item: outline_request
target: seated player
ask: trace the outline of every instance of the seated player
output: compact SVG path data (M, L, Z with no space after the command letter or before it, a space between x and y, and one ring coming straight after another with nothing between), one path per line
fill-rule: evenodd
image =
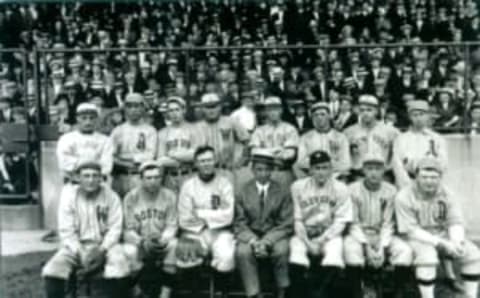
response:
M306 268L311 267L312 278L315 282L314 287L321 292L328 292L334 278L340 269L344 267L342 234L347 224L351 222L353 217L352 205L347 185L333 178L332 160L326 151L316 151L311 154L309 159L310 169L310 176L295 181L290 188L293 200L294 216L294 226L295 234L290 243L290 261L292 265L292 284L295 293L301 296L304 281L302 277Z
M261 297L261 289L258 270L258 261L267 259L272 263L278 298L285 298L285 291L289 284L288 268L289 248L289 238L293 232L293 213L290 195L279 183L271 179L274 162L274 157L268 150L258 149L252 152L252 170L255 178L246 183L238 192L236 199L236 205L234 225L234 231L237 239L236 254L236 261L243 283L247 297Z
M412 251L406 242L394 235L395 228L394 223L394 199L397 191L393 185L383 180L385 169L385 161L379 153L370 152L363 158L363 170L365 177L349 186L354 212L354 220L344 241L344 256L347 267L347 274L352 292L351 297L364 297L364 292L370 292L374 290L367 281L369 276L377 270L381 270L387 262L395 266L395 297L401 297L410 268L412 260Z
M434 298L434 286L439 258L446 258L458 262L463 283L463 289L465 297L472 298L477 297L478 287L478 280L480 276L480 251L478 247L466 238L464 226L464 221L461 208L458 204L458 198L442 185L442 165L440 161L432 157L425 157L418 162L414 183L400 190L395 200L395 211L399 233L406 234L414 255L413 263L415 267L417 280L422 298Z
M96 273L103 273L103 277L107 280L107 291L110 298L127 297L128 289L128 284L125 280L129 273L127 260L124 255L121 247L118 243L122 230L123 217L121 203L118 195L103 183L101 164L96 161L85 161L78 164L77 169L79 184L64 190L61 194L58 218L59 226L60 248L43 268L42 275L45 279L46 294L48 298L65 298L65 285L73 270L78 270L78 275L92 275Z
M124 250L130 261L130 269L138 278L140 291L150 298L158 298L160 293L160 298L166 298L170 297L176 269L175 257L176 235L178 227L177 222L177 215L176 196L173 191L161 186L163 175L163 170L157 162L151 161L142 164L139 169L141 181L140 185L129 192L125 197L124 206L125 225L124 232Z

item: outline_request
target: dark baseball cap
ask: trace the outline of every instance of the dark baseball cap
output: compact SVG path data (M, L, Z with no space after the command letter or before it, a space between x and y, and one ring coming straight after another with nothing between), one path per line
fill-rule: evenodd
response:
M320 150L319 150L310 154L309 160L310 166L323 163L331 162L331 158L329 154L327 152Z

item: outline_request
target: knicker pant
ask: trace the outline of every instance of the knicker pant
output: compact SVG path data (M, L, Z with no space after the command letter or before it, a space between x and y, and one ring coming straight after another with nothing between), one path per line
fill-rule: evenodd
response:
M341 237L336 237L327 241L323 246L323 251L321 261L321 266L339 267L344 267L343 254L343 241ZM290 255L289 259L290 263L306 267L311 267L309 253L307 246L299 237L295 236L290 239Z

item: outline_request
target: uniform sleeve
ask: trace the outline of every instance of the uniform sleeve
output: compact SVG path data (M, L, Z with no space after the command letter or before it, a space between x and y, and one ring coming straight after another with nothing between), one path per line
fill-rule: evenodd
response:
M200 219L195 211L194 200L195 191L187 181L181 188L178 203L178 212L179 226L183 229L190 232L199 233L205 226L205 222L201 219Z
M78 161L78 157L75 153L73 143L70 139L68 134L61 136L58 142L56 151L59 169L64 172L68 173L72 173L75 169L77 165Z
M139 245L142 239L141 235L139 233L141 225L140 221L135 218L135 200L134 196L136 196L136 192L131 192L126 195L124 202L124 227L125 225L124 232L124 242Z
M366 237L361 226L360 218L361 218L359 213L361 209L359 205L360 203L357 198L357 194L355 193L356 191L354 187L351 187L349 190L352 195L351 197L353 212L353 219L352 223L350 227L350 235L358 241L363 244L368 242Z
M290 125L286 125L285 128L285 140L283 146L285 148L297 148L299 141L299 136L298 132L295 127L294 127Z
M298 185L294 183L291 187L291 194L293 211L294 223L294 229L295 235L302 239L308 239L308 238L305 225L303 221L303 217L299 202L300 202L300 194L299 189L302 189Z
M162 129L158 134L157 143L157 158L159 158L167 155L167 151L165 131L165 130Z
M230 121L232 124L235 134L237 141L238 141L243 144L248 144L250 136L250 135L243 125L236 121L231 117L230 116Z
M380 247L386 247L390 244L394 231L394 199L396 193L392 192L392 196L388 197L385 203L385 207L382 214L383 218L380 234Z
M245 212L243 199L241 194L238 194L236 200L235 207L234 228L234 232L237 239L242 242L249 243L253 239L257 238L256 234L251 230L247 223L247 218Z
M261 136L261 127L257 127L254 131L251 137L249 144L250 147L261 147L262 143Z
M327 241L333 238L341 235L345 228L348 223L352 222L353 218L353 209L351 200L350 195L345 185L338 190L338 194L336 194L336 199L337 203L334 210L334 217L332 225L325 230L321 237L322 238Z
M351 164L350 147L348 139L345 135L341 134L339 134L338 139L339 137L340 149L339 147L340 152L339 153L340 161L338 165L339 170L342 172L346 172L351 168Z
M113 245L119 242L122 231L123 223L123 213L122 208L121 201L117 194L112 191L108 191L107 195L109 195L109 208L108 221L107 226L108 224L108 229L104 237L101 247L106 250L110 249Z
M309 165L308 154L308 150L307 143L309 138L309 134L308 133L300 137L298 145L297 154L297 158L296 167L301 170L306 169L308 169Z
M399 137L398 136L393 145L392 168L393 172L394 172L396 183L399 188L403 188L411 184L411 180L406 169L405 168L403 162L402 151L401 138Z
M111 173L113 166L114 145L113 144L111 138L106 137L108 138L105 139L104 145L102 149L101 156L101 160L100 162L102 166L102 174L107 175Z
M389 146L387 163L390 164L392 163L393 155L393 148L395 141L398 137L400 135L400 131L395 127L390 127L389 137L389 141L390 139L392 145L390 146Z
M293 210L292 201L289 195L285 194L282 199L282 202L278 216L275 220L275 226L263 236L263 239L272 244L276 243L280 240L291 236L293 232Z
M168 242L176 236L178 229L178 221L176 195L172 192L169 191L165 194L167 194L169 203L166 215L166 226L162 236L162 241L167 242Z
M234 213L234 206L235 202L233 190L233 187L230 182L226 179L222 179L216 183L221 183L220 187L220 191L221 201L220 208L216 210L209 209L197 210L199 216L206 221L206 223L210 229L214 229L221 228L229 226L233 223Z
M59 237L62 245L70 249L75 254L79 252L81 247L80 240L75 222L76 221L75 217L77 216L75 210L75 198L77 190L75 186L65 185L62 190L60 196L60 200L58 214L58 227Z

